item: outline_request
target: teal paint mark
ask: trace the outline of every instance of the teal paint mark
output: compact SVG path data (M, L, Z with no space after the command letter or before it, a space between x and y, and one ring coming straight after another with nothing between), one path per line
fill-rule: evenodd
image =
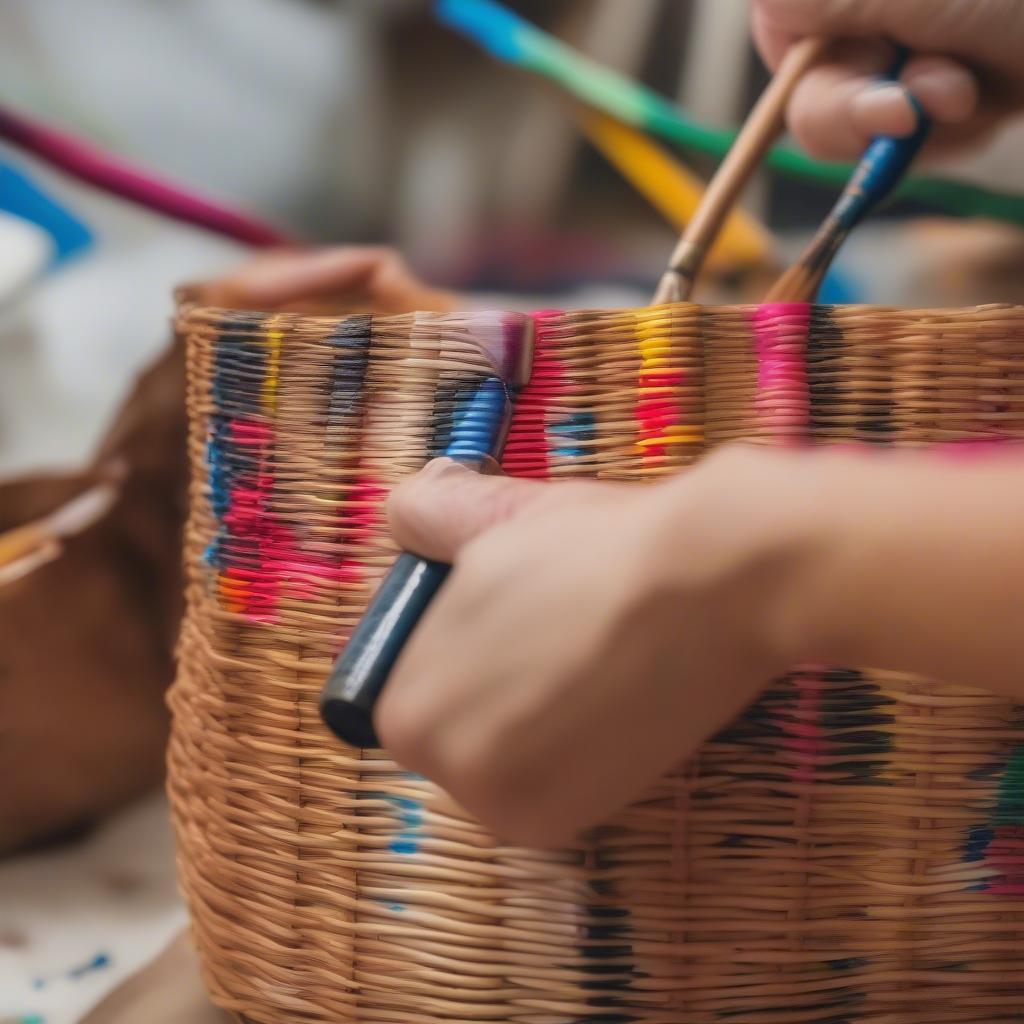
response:
M402 855L411 855L417 853L420 845L419 841L422 837L423 813L422 803L414 798L383 794L386 799L395 806L398 812L398 819L401 825L401 830L389 845L390 852Z
M99 952L90 961L69 970L63 975L57 976L76 981L91 974L111 966L112 962L110 955L104 952ZM35 977L32 982L32 988L36 990L43 989L54 980L41 977Z
M564 420L550 425L547 430L561 440L572 441L586 441L593 440L596 435L596 422L593 414L587 412L573 413ZM562 446L553 447L553 454L568 458L580 458L586 455L586 448L580 445L567 444Z
M992 825L1024 825L1024 747L1016 747L1008 761L997 790L997 805L992 820Z

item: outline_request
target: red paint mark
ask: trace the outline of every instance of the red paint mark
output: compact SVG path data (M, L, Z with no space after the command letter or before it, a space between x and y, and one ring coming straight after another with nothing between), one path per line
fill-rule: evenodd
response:
M377 532L380 524L384 500L388 493L387 489L368 474L363 473L358 476L347 497L350 506L343 514L342 526L351 544L361 546L367 544ZM362 582L365 576L365 568L362 562L350 555L344 558L338 566L339 580L346 583Z
M553 401L567 393L568 385L564 362L557 356L554 346L554 334L561 322L562 310L549 310L533 313L535 333L533 364L530 380L517 398L511 427L501 464L509 475L532 478L547 478L550 474L550 448L547 432L548 408Z
M794 753L796 762L791 777L795 782L814 782L818 765L823 763L827 754L827 738L820 721L824 681L817 673L823 670L817 666L806 668L794 674L792 681L797 690L797 697L792 709L792 717L777 717L775 723L783 735L779 746Z
M635 407L634 414L639 426L639 437L641 441L656 442L680 424L680 412L676 392L685 379L685 370L650 369L641 371L638 376L639 396ZM643 444L644 461L667 457L668 444L662 442Z
M222 549L227 565L218 578L218 591L227 608L255 622L274 622L282 596L312 598L324 583L356 584L362 580L362 565L354 558L337 560L303 551L293 530L283 523L270 507L275 482L269 458L274 432L268 424L252 419L237 419L230 423L229 441L239 447L257 449L248 453L256 469L240 476L228 494L228 507L222 521L228 532ZM346 516L353 543L364 544L376 530L386 489L365 475L354 484L349 497L354 504Z
M993 893L1005 895L1024 895L1024 825L1003 825L993 827L993 837L989 842L985 851L984 864L999 871L1000 875L989 880L986 886L986 890Z

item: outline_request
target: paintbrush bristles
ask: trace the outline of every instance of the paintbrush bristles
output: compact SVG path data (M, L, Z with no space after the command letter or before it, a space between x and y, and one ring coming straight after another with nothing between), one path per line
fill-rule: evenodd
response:
M697 211L684 233L669 265L671 270L680 271L679 255L682 251L688 254L687 272L679 277L680 294L676 301L689 299L696 277L705 258L739 196L784 126L786 106L795 87L810 67L819 61L828 45L825 39L810 37L791 47L775 76L764 91L745 122L734 144L713 177ZM655 302L669 289L660 285Z
M812 302L819 291L824 277L824 270L812 268L801 263L797 263L788 269L770 289L764 299L765 303Z

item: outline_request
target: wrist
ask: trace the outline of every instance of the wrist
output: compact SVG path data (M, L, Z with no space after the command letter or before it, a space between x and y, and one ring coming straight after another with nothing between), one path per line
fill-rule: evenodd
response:
M801 662L830 661L837 646L837 590L827 582L843 559L843 482L828 455L745 446L719 452L676 482L673 563L692 585L695 573L718 612L719 628L749 649L750 657L763 667L767 677L782 674Z

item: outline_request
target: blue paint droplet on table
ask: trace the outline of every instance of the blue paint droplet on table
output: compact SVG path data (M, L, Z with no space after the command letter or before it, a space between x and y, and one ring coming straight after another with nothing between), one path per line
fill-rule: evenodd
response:
M108 954L101 952L96 955L91 961L69 971L68 976L75 979L83 977L93 972L109 967L112 961Z
M67 971L64 977L73 980L78 980L92 973L110 967L113 961L110 955L104 952L100 952L89 961ZM32 980L31 985L34 990L42 990L49 984L49 980L42 977L37 977Z

